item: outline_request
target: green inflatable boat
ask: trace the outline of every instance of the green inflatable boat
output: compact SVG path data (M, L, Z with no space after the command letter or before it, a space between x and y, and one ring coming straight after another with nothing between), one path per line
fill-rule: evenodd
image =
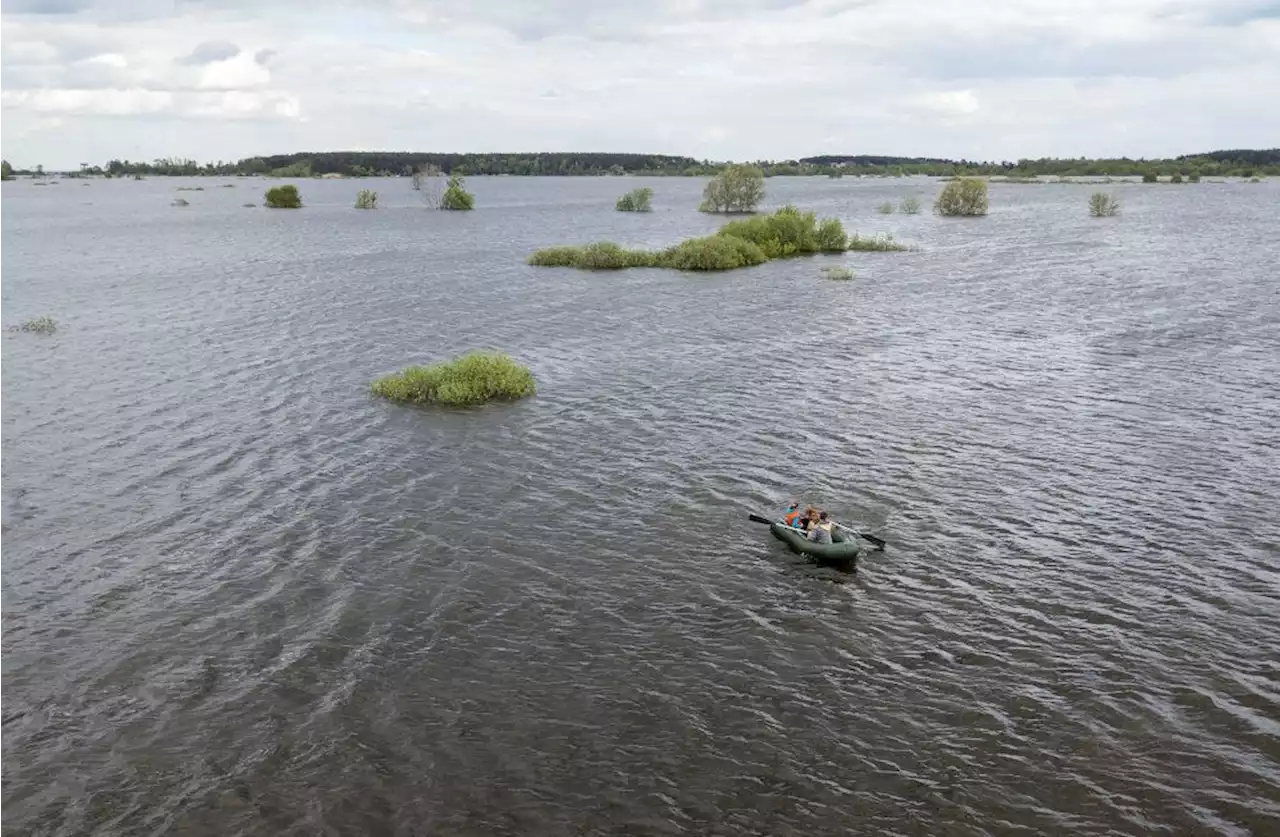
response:
M780 522L772 522L769 527L776 538L782 541L794 552L811 558L819 563L833 566L850 571L855 571L858 557L862 550L861 545L855 540L855 536L834 528L832 533L833 543L825 544L809 541L803 532Z

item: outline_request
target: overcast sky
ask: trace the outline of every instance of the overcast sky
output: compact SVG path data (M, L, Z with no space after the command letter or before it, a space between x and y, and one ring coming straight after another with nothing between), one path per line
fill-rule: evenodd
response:
M862 153L998 159L1044 156L1165 156L1211 149L1280 146L1280 0L571 0L361 0L3 0L3 156L19 167L176 156L205 160L310 150L530 151L626 151L683 154L714 159L783 159L825 153Z

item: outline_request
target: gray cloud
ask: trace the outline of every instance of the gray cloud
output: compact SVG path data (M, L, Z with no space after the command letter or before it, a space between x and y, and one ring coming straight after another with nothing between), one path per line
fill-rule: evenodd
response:
M265 48L257 51L254 55L254 59L257 64L266 66L277 53L274 49Z
M6 0L3 7L5 14L60 15L76 14L91 8L94 4L94 0Z
M241 52L240 47L227 41L208 41L198 44L190 53L177 61L181 64L191 66L199 66L235 57Z

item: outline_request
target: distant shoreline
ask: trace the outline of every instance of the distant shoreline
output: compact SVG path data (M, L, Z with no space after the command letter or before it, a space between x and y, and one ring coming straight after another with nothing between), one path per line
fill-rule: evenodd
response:
M40 167L15 169L5 166L5 175L26 176L50 174L124 177L141 176L398 177L423 169L444 174L532 176L710 176L730 163L667 155L553 152L464 154L417 152L336 152L308 152L252 157L233 162L201 163L191 159L171 158L145 162L114 159L102 166L85 164L73 172L46 172ZM1028 178L1047 176L1070 177L1113 177L1170 176L1235 177L1280 176L1280 148L1222 150L1162 159L1102 158L1061 158L992 162L932 158L861 155L826 155L779 161L749 161L769 176L953 176L968 175Z

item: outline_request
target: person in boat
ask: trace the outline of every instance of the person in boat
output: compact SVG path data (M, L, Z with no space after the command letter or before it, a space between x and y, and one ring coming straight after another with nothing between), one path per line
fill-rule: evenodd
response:
M819 514L808 532L808 539L813 542L823 544L829 544L833 542L832 533L833 523L829 520L827 512L824 511Z
M800 509L800 503L793 501L788 507L784 519L784 523L788 526L795 528L799 528L801 519L803 515Z

